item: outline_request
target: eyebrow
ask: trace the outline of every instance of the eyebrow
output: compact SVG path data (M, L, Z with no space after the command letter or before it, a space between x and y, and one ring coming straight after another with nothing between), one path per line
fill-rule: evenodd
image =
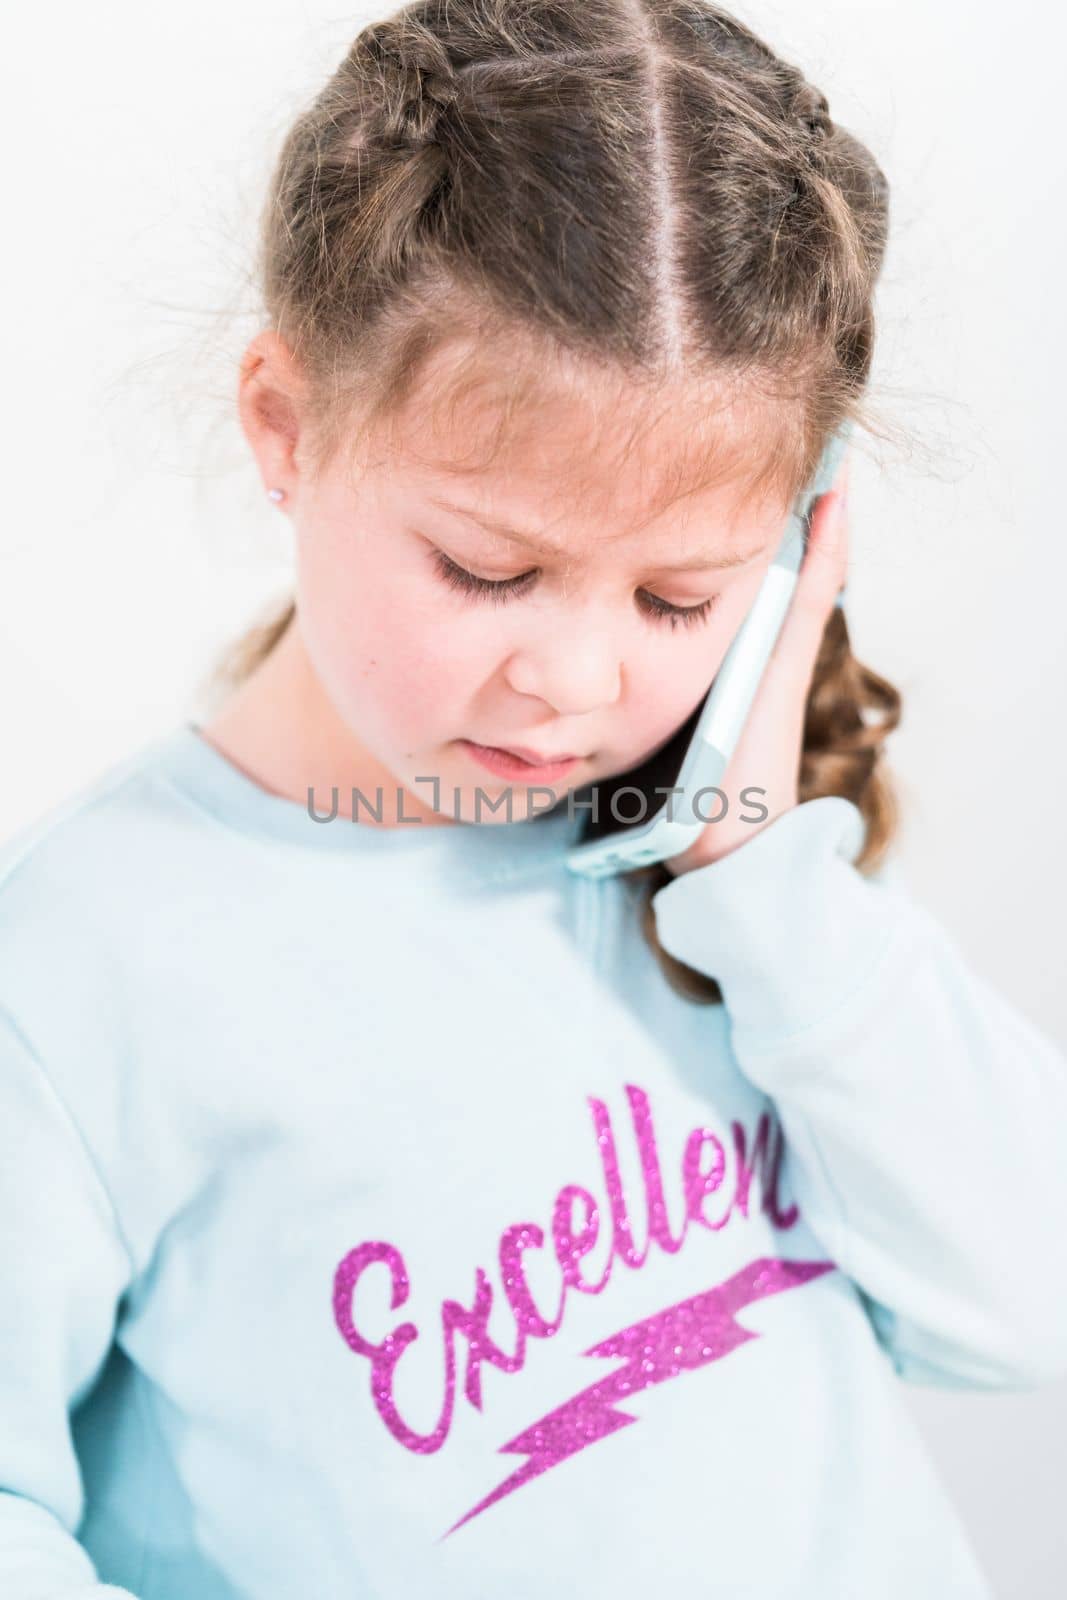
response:
M429 496L430 502L441 508L475 523L490 533L521 545L537 555L567 555L567 547L539 540L521 530L487 518L471 509L457 505L441 497ZM747 564L765 551L765 545L754 550L727 556L717 551L699 552L678 563L658 563L658 571L682 572L699 570L735 568Z

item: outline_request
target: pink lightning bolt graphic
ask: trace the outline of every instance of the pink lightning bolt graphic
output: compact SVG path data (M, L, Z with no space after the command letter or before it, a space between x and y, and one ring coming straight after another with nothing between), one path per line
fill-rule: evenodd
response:
M794 1261L772 1258L755 1259L723 1283L664 1310L584 1350L583 1355L623 1358L625 1363L567 1401L502 1446L499 1453L527 1454L528 1460L450 1528L442 1539L519 1487L638 1418L615 1409L615 1403L687 1371L696 1370L726 1355L758 1335L737 1324L733 1314L762 1299L805 1283L835 1268L833 1261Z

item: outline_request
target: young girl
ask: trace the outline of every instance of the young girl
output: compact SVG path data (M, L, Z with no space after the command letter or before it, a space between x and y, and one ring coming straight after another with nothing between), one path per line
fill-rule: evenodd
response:
M771 563L788 509L833 429L862 415L888 206L882 172L801 75L726 13L694 0L422 0L362 34L285 142L262 223L264 326L241 365L239 410L264 486L294 529L295 599L235 657L237 686L205 722L184 721L5 845L0 876L0 1589L6 1600L488 1600L682 1593L743 1600L974 1599L991 1593L910 1421L895 1378L983 1390L1037 1384L1067 1371L1067 1311L1056 1269L1067 1221L1067 1067L1055 1045L968 967L944 930L883 870L895 820L882 747L900 712L894 689L852 657L839 596L847 566L842 488L819 503L795 599L723 790L729 808L670 863L600 881L574 873L567 852L699 706Z

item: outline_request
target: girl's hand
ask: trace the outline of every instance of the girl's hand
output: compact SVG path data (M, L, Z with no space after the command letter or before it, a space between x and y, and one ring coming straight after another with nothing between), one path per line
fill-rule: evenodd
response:
M820 498L812 519L809 539L794 595L737 747L720 787L730 803L726 813L700 830L691 846L664 863L674 876L713 862L729 854L798 803L798 786L806 706L820 643L837 596L846 582L848 551L847 506L848 468L846 464L832 492ZM700 797L700 810L712 815L722 810L724 800L711 792ZM762 805L769 813L764 820L741 820ZM742 802L741 791L749 786L761 792Z

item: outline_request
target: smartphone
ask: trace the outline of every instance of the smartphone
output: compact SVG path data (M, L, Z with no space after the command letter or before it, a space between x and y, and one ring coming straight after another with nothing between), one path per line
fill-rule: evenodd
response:
M682 853L721 808L721 797L706 793L722 783L796 590L816 501L832 489L849 444L852 427L848 422L830 437L813 478L794 503L777 553L745 619L734 638L703 701L663 747L638 768L573 793L573 802L587 800L597 788L598 814L587 813L582 838L566 854L568 870L593 879L619 873ZM616 791L627 790L617 809L612 802ZM626 822L637 810L641 820Z

